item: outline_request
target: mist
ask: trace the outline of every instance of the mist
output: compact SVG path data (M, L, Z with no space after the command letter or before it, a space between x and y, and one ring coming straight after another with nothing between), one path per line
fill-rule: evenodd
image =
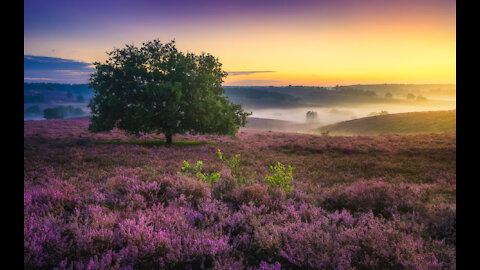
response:
M251 117L281 120L303 123L309 123L316 126L326 125L342 121L350 120L369 116L372 113L377 113L381 111L386 111L390 113L419 112L424 111L451 110L456 108L456 100L452 100L449 102L440 102L436 104L431 103L423 105L385 104L372 104L330 107L323 106L311 107L289 108L269 108L259 109L255 108L248 110L252 112ZM318 113L318 117L317 121L308 121L306 115L308 111L313 111Z
M226 94L231 101L242 105L245 111L252 112L246 128L268 130L301 132L344 121L375 115L381 112L390 114L412 112L451 110L456 108L456 85L390 85L360 85L329 87L312 87L298 86L276 87L245 86L241 87L225 87ZM64 118L88 116L90 111L87 105L93 94L92 89L88 89L86 84L77 84L24 83L24 120L43 120L43 110L50 108L58 108L64 112ZM315 113L315 118L306 119L309 111Z

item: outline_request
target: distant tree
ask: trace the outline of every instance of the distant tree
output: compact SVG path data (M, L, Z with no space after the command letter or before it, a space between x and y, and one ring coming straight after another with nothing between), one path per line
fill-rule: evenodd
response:
M75 108L72 106L56 106L55 108L58 112L58 113L64 117L73 116L79 116L87 114L80 108Z
M161 133L165 135L167 144L171 144L173 134L228 134L235 135L240 126L245 126L249 113L244 112L241 106L230 102L225 95L225 90L221 85L227 73L222 70L220 62L214 56L204 53L197 55L190 53L183 54L176 49L174 41L164 44L157 40L145 43L140 47L131 45L108 52L109 58L105 63L94 62L96 70L91 76L89 87L94 89L94 96L90 101L89 105L92 115L89 130L93 132L108 131L115 127L138 136L142 133Z
M383 110L379 112L372 112L367 115L368 116L372 116L387 115L388 113L388 111Z
M77 102L82 103L85 101L84 96L82 95L78 95L77 98Z
M44 110L44 118L49 119L57 119L62 118L65 116L56 108L48 108Z
M421 94L419 95L418 95L416 99L417 101L421 101L422 102L427 101L427 98L421 95Z
M407 95L407 99L415 99L415 95L411 93L408 93Z
M391 98L394 96L389 92L388 91L385 95L386 98Z
M317 121L318 119L318 113L313 111L309 111L306 113L306 117L307 121L314 122L312 121Z
M388 111L383 110L379 112L379 115L385 115L389 114Z
M74 97L73 96L73 95L72 91L68 91L67 93L67 97L70 98Z

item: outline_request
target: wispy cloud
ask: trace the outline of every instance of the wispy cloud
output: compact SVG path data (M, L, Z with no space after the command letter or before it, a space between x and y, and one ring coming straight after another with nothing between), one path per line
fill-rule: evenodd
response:
M274 71L227 71L228 75L232 76L241 75L248 75L260 73L267 73L276 72Z
M36 78L24 77L24 80L27 81L50 81L53 79L49 78Z
M90 73L93 72L92 64L75 60L51 57L24 55L24 81L44 81L64 83L87 83Z

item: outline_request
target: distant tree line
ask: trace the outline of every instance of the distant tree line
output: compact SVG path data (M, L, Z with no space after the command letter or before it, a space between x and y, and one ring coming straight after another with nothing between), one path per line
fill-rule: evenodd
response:
M278 101L282 101L297 102L301 100L300 98L292 96L287 94L258 89L259 88L243 87L229 87L225 88L227 96L232 97L237 97L255 99L269 99Z
M415 94L409 93L408 93L406 97L407 99L414 100L422 102L427 101L427 98L420 94L417 96L413 95Z
M42 94L34 94L30 95L24 95L24 103L37 103L44 102L45 100L45 96Z
M71 106L57 106L53 108L48 108L43 111L44 117L44 118L49 119L59 119L67 117L81 116L86 115L86 111L85 113L81 108L75 108ZM32 111L34 109L28 108Z
M354 88L349 88L339 87L335 89L338 93L347 95L366 96L372 96L370 97L376 96L376 91L358 89Z
M91 94L92 90L88 88L88 84L72 84L50 83L24 83L24 90L30 90L51 91L68 92L78 94Z
M372 112L367 115L369 116L376 116L383 115L387 115L389 114L388 111L383 110L379 112Z

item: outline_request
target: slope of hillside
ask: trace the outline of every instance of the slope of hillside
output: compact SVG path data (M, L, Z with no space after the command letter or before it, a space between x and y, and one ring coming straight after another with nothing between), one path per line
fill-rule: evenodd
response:
M417 112L402 113L367 117L324 126L318 129L312 130L313 134L328 131L330 135L367 135L390 134L402 134L431 133L456 132L456 110L451 110L447 111L439 111Z
M303 123L274 119L259 118L253 117L248 117L247 124L242 130L267 130L272 131L295 132L305 132L312 128L312 125L308 123Z

